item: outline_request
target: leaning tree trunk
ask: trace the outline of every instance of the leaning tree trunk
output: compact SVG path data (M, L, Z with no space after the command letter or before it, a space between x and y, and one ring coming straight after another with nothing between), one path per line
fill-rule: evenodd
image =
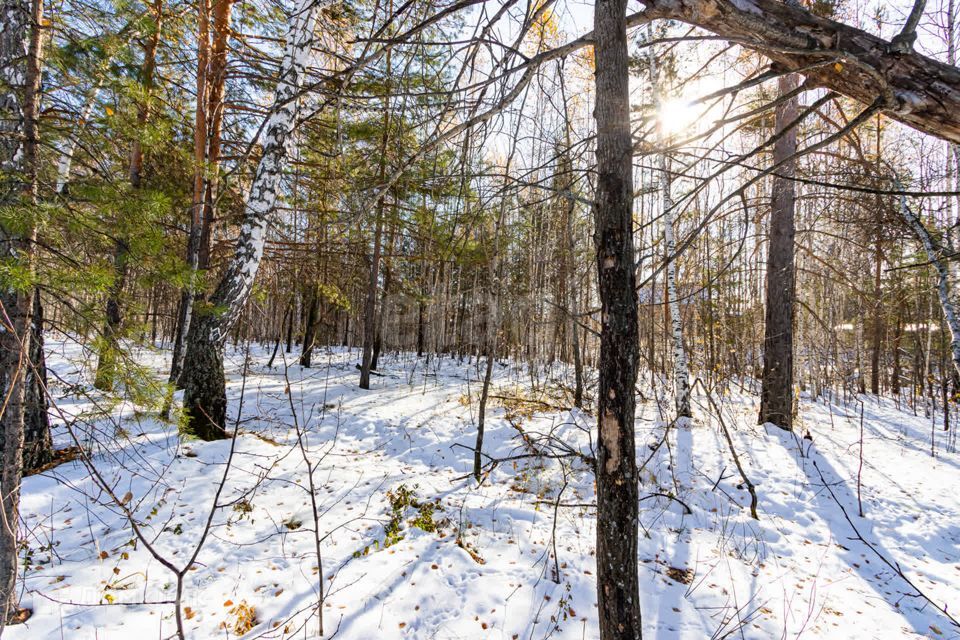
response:
M14 260L29 273L33 268L35 229L29 222L37 202L37 117L40 86L40 73L42 0L3 0L0 4L0 204L11 205L20 202L27 228L0 228L0 254L7 260ZM17 593L19 500L24 461L26 399L31 359L31 318L34 288L16 288L13 283L5 282L0 289L0 383L0 396L4 399L0 416L0 634L5 625L19 619Z
M901 195L900 200L901 217L920 242L923 247L929 261L935 268L938 280L937 287L937 293L943 315L950 332L950 348L954 369L960 376L960 312L955 296L955 290L958 283L952 283L948 262L950 254L928 230L916 214L909 208L905 196ZM897 180L897 189L901 188Z
M596 101L594 112L597 127L596 146L595 243L601 307L601 341L597 403L599 434L597 452L597 578L600 636L601 640L634 640L642 637L637 558L638 483L634 440L635 392L638 358L638 319L632 209L632 144L629 103L629 76L625 13L627 0L599 0L595 3L594 30Z
M183 366L185 431L203 440L214 440L227 437L225 429L227 404L225 388L225 376L223 362L225 339L230 326L224 327L214 312L205 310L192 320L187 341Z
M297 120L298 96L306 75L306 67L315 38L315 26L318 4L315 0L304 0L298 4L288 36L272 107L263 132L263 151L245 204L244 217L234 254L209 301L199 309L190 325L181 380L184 390L185 430L204 439L225 437L226 397L223 367L223 347L227 334L239 318L250 292L263 255L268 218L275 206L280 179L292 130Z
M75 135L68 138L60 151L59 156L55 189L57 194L66 194L68 188L72 167L73 160L78 144L78 139ZM101 92L104 80L101 76L96 81L89 94L86 102L76 122L80 127L84 127L89 120Z
M957 4L956 0L948 0L946 17L947 29L947 61L949 65L955 67L957 63L956 46L956 32ZM960 192L960 146L954 142L947 142L947 173L953 190ZM960 195L952 198L950 202L951 220L951 231L948 235L949 244L954 249L960 246ZM953 271L960 271L960 267L953 261Z
M773 178L766 275L766 294L762 384L759 423L772 423L786 430L792 430L793 408L793 334L795 291L794 260L795 214L795 188L793 178L796 172L796 162L792 157L797 151L797 138L796 127L784 132L784 127L796 119L798 111L798 99L794 97L778 105L775 112L775 134L780 135L774 146L772 163L781 167ZM797 75L780 76L778 89L781 96L790 95L798 86Z

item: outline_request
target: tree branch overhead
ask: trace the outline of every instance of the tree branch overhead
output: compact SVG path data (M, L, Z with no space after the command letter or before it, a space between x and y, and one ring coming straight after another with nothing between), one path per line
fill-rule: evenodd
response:
M915 52L904 53L895 44L851 26L814 15L808 11L776 0L643 0L645 18L678 20L704 29L761 53L786 70L799 71L807 78L808 86L827 88L869 105L879 96L885 100L884 113L895 120L936 137L960 143L960 69Z

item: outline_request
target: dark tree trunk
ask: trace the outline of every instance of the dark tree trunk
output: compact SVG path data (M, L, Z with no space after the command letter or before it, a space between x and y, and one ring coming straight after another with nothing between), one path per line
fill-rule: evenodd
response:
M185 432L207 441L226 438L226 405L225 380L223 362L223 340L215 339L212 334L215 322L214 315L198 315L192 320L187 340L182 379L184 391Z
M783 164L773 180L766 277L765 328L761 400L759 423L772 423L786 430L792 430L793 406L793 330L795 295L794 259L795 215L795 187L792 179L796 170L796 162L792 160ZM776 141L773 153L773 163L778 164L794 155L797 148L797 137L795 127ZM798 102L795 97L777 106L775 114L775 132L782 133L786 125L797 118ZM779 78L779 93L784 96L797 88L797 75L789 74Z
M6 405L0 419L0 450L2 454L0 461L0 503L2 510L0 517L4 523L18 523L20 485L24 468L24 459L27 373L30 351L31 291L23 292L4 291L0 296L0 300L5 316L4 331L0 332L0 390L6 399ZM18 525L0 525L0 630L18 610L17 590L15 586L18 569ZM4 251L9 256L14 255L15 247L29 251L27 243L3 234Z
M310 0L304 0L291 21L270 114L262 137L263 149L244 207L244 215L234 252L209 302L195 312L186 341L186 354L181 380L184 387L184 430L206 440L225 437L226 407L225 383L222 358L225 338L238 321L250 293L263 256L266 241L268 216L275 208L281 174L285 163L291 134L297 121L298 97L306 74L306 62L316 37L316 20L318 5Z
M296 299L291 301L290 314L287 326L285 351L289 354L292 350L294 334L294 319L296 303Z
M602 324L597 405L599 434L597 452L597 578L600 636L601 640L635 640L642 637L637 549L638 485L634 440L635 392L638 352L638 319L632 209L632 139L630 125L628 56L626 30L626 0L596 0L594 21L596 102L594 113L597 129L596 155L595 236Z
M370 372L373 367L373 353L377 320L376 308L380 260L381 255L382 215L382 204L378 209L377 219L374 231L373 248L364 308L364 324L362 352L361 371L359 386L363 389L370 389Z
M301 366L309 368L311 365L312 354L316 337L317 319L319 307L319 297L316 284L311 291L309 299L307 315L305 323L303 346L301 356L299 361Z
M375 337L371 359L371 366L370 364L371 371L378 371L379 367L379 359L382 347L382 333L378 330Z
M287 306L279 327L275 344L271 357L267 364L267 368L271 369L278 353L283 336L284 327L288 322L292 322L292 302Z
M117 372L117 362L120 355L119 339L122 321L121 298L126 278L127 270L128 246L125 240L121 238L117 238L114 243L114 281L109 291L105 311L105 321L101 336L102 342L99 353L97 369L94 384L95 388L105 391L112 391L116 382Z
M563 107L565 144L560 169L563 174L561 180L564 190L564 232L566 245L563 251L564 259L564 269L567 273L564 285L567 292L566 315L569 322L575 374L574 407L583 408L583 366L580 348L579 329L579 308L577 292L576 263L576 246L574 232L574 220L576 205L573 195L573 169L571 157L571 124L568 112L568 104L564 79L561 71L560 84Z
M478 423L477 434L474 451L474 459L473 474L478 483L481 477L482 461L482 453L485 431L485 419L486 407L488 400L494 360L495 358L495 350L493 346L489 346L488 351L482 388L478 414Z
M392 282L392 269L388 258L384 263L384 270L383 287L381 292L379 305L377 312L376 328L371 363L371 370L378 370L379 359L382 349L384 324L387 305L387 300ZM392 252L395 239L395 228L391 232L391 236L388 242L388 254Z
M418 301L418 313L417 336L417 356L422 357L424 352L425 342L425 304L422 299Z
M460 361L461 363L464 355L468 348L465 337L466 294L462 293L460 297L460 303L458 309L456 318L457 334L457 349Z
M380 303L377 315L377 324L372 356L371 365L371 370L378 370L379 366L379 359L382 351L383 341L383 330L385 319L385 313L388 293L389 275L389 270L385 271L384 287L381 293Z
M21 202L27 209L37 205L37 121L40 81L42 0L1 0L0 5L0 99L0 205L13 205ZM18 593L16 582L19 564L18 530L20 489L24 464L25 426L32 351L31 346L33 299L33 288L17 289L11 287L0 291L3 319L0 334L0 395L5 399L0 418L0 524L0 588L0 634L5 625L16 621L18 609ZM32 273L36 232L31 224L24 229L0 228L0 252L4 259L17 261L21 267ZM31 219L33 213L27 210L26 221Z
M489 268L489 281L486 294L485 339L486 364L479 405L477 434L474 451L474 463L473 472L475 479L479 482L481 478L482 460L482 453L485 431L485 417L492 377L493 366L497 352L498 309L496 292L498 287L498 252L499 232L505 212L505 207L502 202L493 234ZM508 158L506 171L509 172L510 162Z
M186 346L185 344L192 320L193 294L189 288L184 288L181 293L181 297L178 307L178 313L172 358L171 369L168 382L178 389L183 389L180 377L182 371Z
M896 321L892 347L892 355L893 359L892 368L890 379L890 387L895 395L899 397L901 393L901 344L903 332L902 307L898 311L897 321Z
M148 120L150 112L150 93L153 86L156 63L156 56L159 45L162 27L163 10L163 0L155 0L152 4L152 17L154 21L154 29L144 48L144 61L141 72L142 76L142 82L146 99L139 104L137 118L138 126L142 127ZM133 142L128 173L130 183L135 189L141 186L143 159L143 146L141 141L138 137Z
M568 266L568 282L567 286L568 296L566 312L568 319L570 330L575 379L574 400L574 406L582 409L584 388L583 377L583 366L580 349L579 326L579 307L576 289L577 285L574 265L576 261L575 241L573 231L574 204L571 195L570 201L566 207L566 213L565 230L567 247L565 253Z
M30 369L26 372L27 378L26 387L23 464L25 470L35 470L53 459L53 449L48 410L47 391L47 381L43 333L44 316L40 292L37 288L34 293L32 308L30 350Z
M878 396L881 391L881 360L884 329L883 297L882 292L882 278L883 258L881 229L879 227L875 253L874 294L874 305L871 332L871 393Z
M943 430L948 432L950 423L949 390L950 374L947 372L953 369L951 366L948 370L947 359L947 349L940 348L940 365L941 379L940 383L941 391L941 400L943 411ZM944 324L941 321L941 334L946 333Z
M157 341L158 333L159 299L158 290L159 286L155 284L151 291L150 307L147 312L148 318L151 328L150 332L151 338L151 345L155 346Z
M382 242L385 194L381 194L376 209L376 219L373 240L373 249L371 257L364 310L364 325L360 384L361 389L370 389L370 371L376 367L374 360L374 345L379 321L377 311L377 296L382 247ZM382 182L386 174L387 152L390 119L389 100L384 99L384 112L382 124L383 130L381 141L381 153L378 179ZM390 52L387 52L387 64L389 69Z

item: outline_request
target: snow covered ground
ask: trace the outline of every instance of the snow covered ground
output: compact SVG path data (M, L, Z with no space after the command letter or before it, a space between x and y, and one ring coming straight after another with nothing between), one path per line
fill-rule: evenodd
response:
M324 633L346 639L401 638L597 638L593 482L588 463L574 453L590 456L591 415L570 410L556 383L523 367L498 365L484 452L497 460L479 486L470 475L480 383L476 363L388 355L369 392L356 388L358 352L336 349L316 354L314 368L266 366L270 351L252 352L245 385L240 377L246 354L232 349L227 355L231 416L241 407L238 438L219 442L180 441L174 427L128 403L108 408L89 388L91 356L66 340L49 339L58 446L73 444L64 421L87 447L106 492L80 460L69 462L24 480L22 513L28 537L25 604L35 610L27 624L5 630L9 639L139 639L171 637L176 631L177 572L182 572L181 619L189 638L319 638L321 590ZM869 396L844 407L804 401L797 436L755 426L756 399L734 387L715 391L712 397L759 497L759 521L749 517L749 496L734 463L717 412L698 385L693 425L666 430L656 402L639 403L637 429L642 481L640 571L645 638L958 638L960 630L949 617L960 611L960 458L937 427L937 457L930 456L931 421ZM168 353L142 351L137 358L162 377ZM857 482L863 406L861 492L864 517L858 515ZM141 533L139 540L123 510L130 512Z

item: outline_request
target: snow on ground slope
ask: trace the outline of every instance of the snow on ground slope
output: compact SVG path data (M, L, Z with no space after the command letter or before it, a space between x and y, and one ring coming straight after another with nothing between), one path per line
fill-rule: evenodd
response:
M356 353L337 348L317 355L314 368L265 366L270 352L253 351L244 383L244 352L227 352L231 415L241 415L236 442L179 441L175 428L129 403L109 408L88 389L90 356L71 343L50 339L58 445L72 444L64 422L85 445L107 493L80 461L69 462L24 480L22 510L27 539L25 603L36 611L26 625L7 629L6 638L130 639L172 637L178 572L182 573L181 620L189 638L319 638L321 590L324 635L350 639L397 638L596 638L593 487L589 465L591 416L567 409L555 383L522 367L498 365L485 443L486 476L479 486L470 474L480 385L477 365L446 358L387 357L369 392L357 389ZM805 401L798 436L755 425L756 399L733 388L713 392L713 403L699 387L693 425L666 428L655 402L639 403L637 457L642 465L640 571L645 638L958 638L960 631L950 618L960 607L960 455L941 447L930 457L931 420L900 412L889 401L866 397L846 407ZM759 497L759 521L749 517L749 497L729 450L724 424ZM162 376L166 353L142 351L139 360ZM863 407L862 517L858 515L857 478ZM142 535L135 535L124 510L131 514Z

